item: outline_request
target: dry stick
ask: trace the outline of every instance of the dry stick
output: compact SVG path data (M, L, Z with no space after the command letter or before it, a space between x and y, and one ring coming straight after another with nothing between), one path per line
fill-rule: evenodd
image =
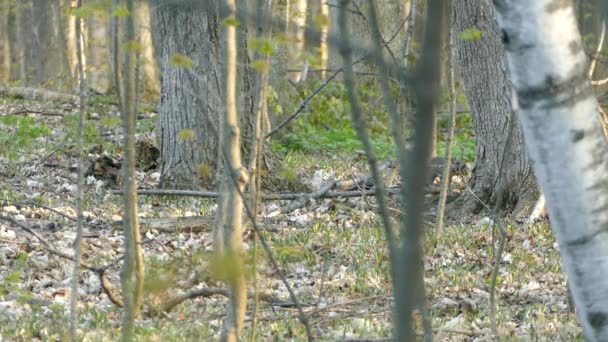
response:
M450 183L452 149L452 145L454 137L454 130L456 122L456 97L455 97L453 53L454 49L453 36L453 28L450 26L449 33L447 55L447 70L450 105L450 110L448 134L446 142L445 162L443 172L440 196L436 216L436 225L435 232L437 241L441 238L442 234L444 215L446 204L449 181Z
M337 76L345 70L342 68L338 69L331 75L319 86L306 98L301 102L296 111L287 118L273 129L273 130L266 134L264 138L267 139L273 135L299 115L306 107L309 102L324 88ZM396 38L398 33L405 22L403 21L396 32L392 36L382 47L386 47ZM369 58L374 52L371 52L367 54L352 62L351 66L359 63Z
M360 103L357 95L353 77L352 58L352 50L350 44L349 30L348 23L346 16L346 7L349 0L341 0L338 18L339 29L342 35L342 43L339 48L344 64L344 82L351 105L351 113L353 120L353 125L362 144L367 157L368 163L373 180L376 186L378 207L382 221L387 242L387 246L389 253L391 276L394 292L397 294L400 288L396 277L397 253L397 242L394 236L392 224L387 210L385 189L378 170L377 160L366 128Z
M74 261L71 288L70 301L70 341L77 341L77 334L78 316L77 307L80 264L82 251L83 220L83 210L84 167L83 166L84 158L83 154L84 148L84 132L85 98L84 94L85 88L84 68L83 64L82 29L82 16L76 15L76 42L78 65L79 86L78 90L79 94L79 112L77 144L78 163L77 168L77 187L76 200L77 222L76 235L74 243ZM82 8L82 0L77 0L77 8Z

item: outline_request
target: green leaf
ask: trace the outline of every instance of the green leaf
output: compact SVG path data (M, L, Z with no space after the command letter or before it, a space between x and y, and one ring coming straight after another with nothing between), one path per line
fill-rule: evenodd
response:
M481 39L483 35L483 32L479 30L474 28L470 28L465 30L458 34L458 39L469 41L473 41Z
M262 54L267 56L272 54L274 51L274 47L271 40L264 38L254 38L249 41L249 47L254 51L256 51Z
M171 57L170 62L171 65L175 66L188 68L192 68L193 64L192 60L188 57L184 55L180 54L176 54Z
M125 17L129 15L130 14L128 8L124 5L119 5L112 13L111 15L114 17Z
M251 62L251 67L255 70L260 73L264 73L268 72L269 68L269 66L266 60L260 59L259 59Z
M238 27L240 26L240 22L235 18L227 18L223 20L222 25L225 26L231 26Z
M185 141L193 140L195 138L195 134L193 130L191 129L182 129L178 134L178 139Z

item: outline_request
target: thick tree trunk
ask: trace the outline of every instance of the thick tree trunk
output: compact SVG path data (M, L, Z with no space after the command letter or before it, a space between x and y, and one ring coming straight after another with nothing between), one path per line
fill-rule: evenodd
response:
M504 209L513 210L514 215L523 215L532 208L538 194L537 184L527 154L519 124L515 123L510 130L510 120L516 120L511 108L511 82L507 67L505 53L500 40L500 31L496 22L493 8L488 2L480 0L455 0L453 4L453 25L457 39L456 50L457 61L464 81L469 104L473 117L473 124L476 136L477 154L470 184L475 196L467 192L457 204L461 206L461 214L468 215L474 213L481 208L480 199L487 204L494 203L497 199L499 179L502 187ZM482 31L481 39L464 39L458 36L464 31L472 29Z
M59 0L23 0L19 10L21 11L24 49L24 63L25 79L21 79L27 85L38 85L42 83L53 88L62 88L71 85L71 74L68 68L65 53L67 47L59 6Z
M216 177L221 158L220 118L223 111L222 99L224 95L220 85L222 60L220 54L220 21L218 0L199 2L168 0L156 0L151 7L155 49L162 77L161 88L159 131L161 156L161 186L186 189L199 188L215 188L219 183ZM241 25L237 31L238 56L237 69L237 89L242 158L249 161L250 147L253 132L254 104L254 76L249 64L246 25ZM300 191L307 190L298 180L282 179L278 171L282 166L266 146L264 150L262 166L265 172L262 182L263 188L270 190L278 189ZM192 61L192 67L175 65L176 55L181 55Z
M596 101L588 77L588 66L571 2L512 0L508 1L494 1L502 30L501 36L508 54L510 68L520 108L520 118L535 170L546 197L553 230L560 245L560 251L569 279L578 317L588 341L608 341L608 280L608 265L605 261L607 254L608 236L606 228L608 220L608 145L601 126Z
M161 184L164 187L183 188L212 188L217 185L216 172L220 158L220 140L219 132L223 93L220 87L221 74L220 37L221 22L218 1L207 1L199 2L158 0L152 4L152 21L155 28L155 48L162 76L161 85L160 116ZM238 31L239 55L238 69L239 119L241 125L242 141L250 141L253 109L251 75L245 42L246 34L244 25ZM192 67L185 67L172 62L176 55L184 55L192 61Z

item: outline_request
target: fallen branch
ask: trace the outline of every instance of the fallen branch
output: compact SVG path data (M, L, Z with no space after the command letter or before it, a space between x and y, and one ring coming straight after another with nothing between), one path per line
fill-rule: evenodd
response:
M156 195L167 196L180 196L191 197L214 198L219 197L217 192L185 190L138 190L137 194L141 196L152 196ZM328 192L318 197L319 198L344 198L368 196L375 196L375 190L371 190L357 191L346 191L340 192L336 191ZM285 193L263 194L260 195L263 200L295 200L305 196L309 196L314 193ZM117 195L122 195L121 191L115 190L110 193Z
M284 214L289 213L306 205L307 202L312 199L317 199L327 194L327 192L335 187L337 181L331 181L324 186L317 190L309 194L305 194L304 196L300 197L294 201L281 208L281 213Z
M211 216L193 216L189 217L174 217L152 218L141 218L140 221L141 232L144 233L150 230L157 230L163 232L190 232L197 233L205 231L209 231L212 229L214 222L214 218ZM123 220L112 221L112 225L114 229L122 229Z
M72 94L56 92L51 90L35 88L21 87L6 88L0 87L0 95L36 100L56 101L76 103L78 99L77 95Z
M55 112L48 112L36 110L24 109L25 110L21 110L9 113L4 114L4 116L11 116L20 115L35 114L47 116L64 117L66 114Z
M202 297L210 297L215 295L219 295L227 297L231 294L228 288L222 288L213 287L211 288L206 288L194 289L170 299L161 306L160 312L166 313L173 309L176 306L187 300ZM267 294L260 294L260 300L264 301L273 306L288 307L296 305L290 301L286 301ZM254 293L248 293L248 297L253 297Z

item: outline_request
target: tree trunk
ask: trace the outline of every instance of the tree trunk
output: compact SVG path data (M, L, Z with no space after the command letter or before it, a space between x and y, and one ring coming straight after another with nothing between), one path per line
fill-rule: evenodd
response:
M578 317L588 341L608 341L608 283L605 278L608 273L608 263L604 262L608 240L606 228L608 221L608 146L600 123L596 100L588 78L588 64L576 23L572 2L512 0L508 1L494 1L502 30L502 37L509 59L509 65L520 108L520 120L537 176L545 194L552 225L569 279Z
M161 157L161 186L181 189L214 188L220 183L217 177L221 155L220 147L222 138L220 134L223 92L220 87L222 61L220 54L220 36L221 22L217 0L201 2L194 2L170 0L156 0L152 5L152 19L156 54L162 76L159 129ZM238 58L237 67L237 103L241 136L242 159L248 161L253 130L255 81L249 63L246 25L241 25L237 31ZM300 191L307 190L298 180L282 179L277 171L282 166L275 156L265 147L262 166L266 173L261 182L264 188L270 190L278 189ZM189 61L193 62L191 67L184 67ZM182 60L181 65L175 65L178 59ZM175 58L176 54L188 57Z
M238 341L244 320L247 301L247 291L245 275L243 265L243 226L242 222L243 212L243 199L242 195L248 182L248 175L246 170L242 165L240 136L240 131L237 110L237 28L235 24L228 24L223 29L225 38L222 54L225 63L223 83L225 91L224 102L225 106L223 122L221 132L223 136L222 153L222 158L225 162L221 196L218 208L216 225L213 233L214 241L214 251L221 259L215 262L228 262L232 269L232 273L227 280L231 288L230 297L231 301L229 311L225 321L220 341L234 342ZM236 0L228 1L229 17L234 20L236 16Z
M186 189L195 188L213 188L217 185L216 172L220 158L220 132L223 92L220 88L221 73L220 38L221 20L217 1L198 2L158 0L152 6L152 21L155 28L155 48L162 76L161 85L160 116L161 186ZM244 26L238 31L239 57L237 78L240 111L239 120L244 141L250 141L253 109L251 75L246 47L246 31ZM173 61L178 54L186 57L192 61L192 66L176 65Z
M2 4L2 17L0 25L0 44L2 44L2 69L1 76L0 80L5 84L10 81L11 69L11 53L9 28L11 15L11 10L13 6L11 6L11 1L7 0L3 0L1 6Z
M95 11L92 15L87 18L87 75L88 86L95 91L106 94L111 87L112 81L111 71L114 68L110 66L111 61L110 46L112 39L110 36L110 20L108 20L108 14L100 11Z
M120 42L120 47L116 52L120 57L124 53L124 66L118 65L115 71L123 73L122 77L116 77L123 80L119 92L124 134L123 142L124 158L123 166L124 178L124 209L123 226L125 254L121 271L121 279L123 294L123 301L125 305L123 316L122 335L122 341L133 341L134 320L139 316L143 299L144 277L144 262L138 218L137 185L135 174L135 166L136 162L135 153L136 117L136 81L135 77L136 55L134 49L122 49L127 43L135 40L135 28L133 15L134 11L134 0L123 0L130 14L124 18L124 37Z
M473 125L476 135L477 153L470 183L474 196L467 192L455 205L461 205L461 214L466 216L474 213L481 208L480 200L487 204L493 203L497 200L499 175L501 179L504 209L512 210L515 215L524 215L531 209L538 194L538 188L524 144L520 127L516 123L510 130L510 122L515 119L511 106L511 80L507 69L505 52L500 41L500 31L495 20L494 10L488 2L480 0L455 0L453 4L453 23L457 39L456 50L457 61L464 80L468 101L473 117ZM460 36L464 30L479 30L482 35L480 39L467 39Z
M58 0L23 0L19 10L22 12L22 25L24 44L25 79L21 79L27 85L39 85L44 82L47 87L61 89L71 85L71 76L65 56L67 46L60 13Z
M158 68L154 54L154 47L152 41L151 10L148 2L144 1L140 1L135 4L136 8L136 17L138 18L137 35L139 43L142 48L140 64L141 64L141 79L139 83L140 94L143 98L156 101L160 92L160 88Z

